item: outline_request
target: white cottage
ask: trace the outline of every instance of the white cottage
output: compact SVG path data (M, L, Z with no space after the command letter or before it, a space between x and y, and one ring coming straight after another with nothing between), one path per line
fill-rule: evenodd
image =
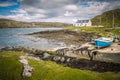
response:
M92 26L92 24L91 20L77 20L73 25L73 26L77 26L81 27L86 26Z

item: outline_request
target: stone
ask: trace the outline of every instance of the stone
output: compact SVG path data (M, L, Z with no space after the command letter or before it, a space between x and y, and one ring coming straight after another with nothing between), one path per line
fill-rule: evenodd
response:
M23 76L30 77L32 76L32 73L31 72L33 71L33 67L32 67L28 65L24 65L24 67Z
M70 58L69 58L65 61L70 62Z
M36 50L32 52L36 55L43 55L44 51L40 50Z
M65 58L63 57L61 57L60 61L63 62L65 61Z
M23 59L19 61L24 64L28 64L28 61L26 59Z
M43 54L43 59L49 58L50 56L50 54L46 53Z
M20 56L20 60L19 61L24 64L28 64L28 62L25 58L27 57L25 56Z
M120 41L117 39L115 39L114 42L116 42L116 43Z
M54 61L58 61L62 58L60 56L56 56L53 58Z
M26 58L28 57L26 56L20 56L20 60L19 61L23 64L24 68L22 75L27 77L31 77L32 75L33 67L29 66L28 62Z

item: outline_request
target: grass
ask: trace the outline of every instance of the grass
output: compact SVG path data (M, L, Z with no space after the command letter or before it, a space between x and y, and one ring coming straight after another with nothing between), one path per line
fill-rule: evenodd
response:
M3 51L5 52L0 52L0 80L21 80L22 79L21 75L22 71L21 73L22 69L22 64L17 60L19 60L19 56L22 54L23 56L23 53L19 52L17 52L11 51L13 52L9 51Z
M33 68L34 66L34 69L31 77L28 77L22 78L21 74L22 72L22 65L18 60L20 55L24 55L24 53L23 52L7 51L3 51L5 52L0 52L0 80L120 80L120 73L116 73L110 72L103 73L95 72L87 70L82 70L66 67L62 65L56 64L55 62L47 61L39 61L31 59L29 59L29 63Z
M120 30L119 29L115 29L102 27L81 27L70 26L70 27L66 29L68 30L73 30L77 29L78 32L87 32L91 33L100 34L103 36L110 36L119 35L120 37Z
M42 61L29 60L30 66L31 64L34 68L33 76L29 78L26 79L29 80L35 80L33 79L38 80L120 80L120 73L114 73L110 72L104 73L100 73L87 70L82 70L71 68L56 64L55 62L47 61L44 62Z

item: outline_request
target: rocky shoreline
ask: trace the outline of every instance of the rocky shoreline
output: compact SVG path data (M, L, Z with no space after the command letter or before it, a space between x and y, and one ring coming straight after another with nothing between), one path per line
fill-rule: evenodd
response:
M72 45L80 46L80 45L85 43L88 42L93 41L91 40L97 37L100 37L100 35L97 35L93 33L81 32L79 33L75 31L63 30L58 30L60 31L56 30L58 31L53 30L55 31L47 31L37 32L29 34L26 34L32 36L39 38L41 37L44 38L51 40L59 41L63 42L67 45L69 46Z
M63 42L68 45L62 48L59 48L53 49L54 52L55 50L56 52L61 54L65 53L65 56L80 58L84 58L87 59L85 58L92 60L105 61L111 62L120 63L120 47L119 49L120 45L117 43L112 44L110 47L109 47L101 49L97 49L95 45L90 43L93 42L91 41L97 38L102 36L101 35L97 35L93 33L81 32L72 31L66 30L59 30L55 31L47 31L37 32L29 34L27 34L38 38L42 37L45 38L46 38L50 40L62 41ZM103 54L105 53L111 53L109 54ZM51 49L49 50L52 51L53 50ZM115 53L117 54L112 54ZM69 51L68 49L69 47ZM71 51L70 49L71 47Z

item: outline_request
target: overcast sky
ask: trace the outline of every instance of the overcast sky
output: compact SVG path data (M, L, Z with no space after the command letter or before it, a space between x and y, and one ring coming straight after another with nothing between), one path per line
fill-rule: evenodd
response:
M27 22L36 21L44 21L55 22L53 21L62 22L67 22L72 23L74 20L79 19L90 19L97 15L98 15L106 11L118 8L120 8L120 0L0 0L0 18L6 18L15 20L24 21L29 21Z

